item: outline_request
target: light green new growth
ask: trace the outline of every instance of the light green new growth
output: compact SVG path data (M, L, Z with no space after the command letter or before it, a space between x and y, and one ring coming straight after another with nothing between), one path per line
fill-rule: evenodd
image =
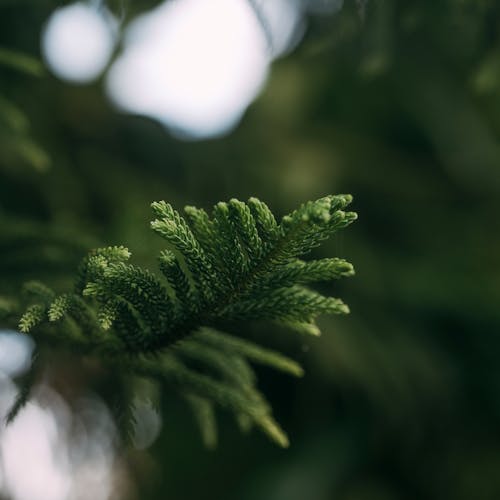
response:
M155 217L150 226L165 241L166 247L159 255L159 268L163 277L129 263L130 253L125 247L111 247L94 250L82 262L73 292L57 296L45 286L31 281L26 289L33 299L20 320L19 329L25 333L33 331L39 341L68 347L80 353L100 357L124 376L143 377L177 389L188 401L199 423L204 443L210 447L215 446L217 437L214 404L232 410L242 430L257 426L281 446L288 446L288 438L273 418L269 404L256 387L256 377L250 363L264 364L295 376L302 376L303 370L298 364L281 354L220 331L225 326L242 321L267 319L301 332L316 335L320 334L314 319L321 314L345 314L349 309L340 299L327 297L305 286L313 282L350 276L354 273L352 265L342 259L334 258L306 261L299 259L356 218L356 213L343 211L351 201L349 194L325 197L305 204L278 222L265 204L254 197L245 203L235 199L217 204L210 215L202 209L187 206L184 218L165 201L151 203ZM30 391L23 390L23 402Z

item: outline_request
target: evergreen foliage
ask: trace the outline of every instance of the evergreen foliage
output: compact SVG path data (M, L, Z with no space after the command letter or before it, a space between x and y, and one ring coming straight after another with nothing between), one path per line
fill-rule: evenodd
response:
M159 256L160 277L129 262L131 254L125 247L117 246L93 250L81 263L73 292L58 295L41 283L31 282L24 285L29 304L19 322L20 332L32 332L39 343L47 342L69 348L83 355L96 355L125 376L143 377L177 389L187 399L199 423L204 443L210 447L215 445L217 434L214 413L214 404L233 410L242 431L256 425L280 446L288 446L287 436L273 419L270 406L257 388L255 374L250 363L261 363L295 376L302 376L303 370L297 363L281 354L220 331L238 321L264 319L282 323L302 332L319 334L314 318L321 314L346 314L349 308L339 299L327 297L305 286L312 282L353 275L353 266L342 259L334 258L306 261L299 259L323 241L355 220L357 214L343 211L351 201L350 195L336 195L306 203L278 223L267 206L255 197L244 203L235 199L217 204L210 215L202 209L185 207L186 219L164 201L151 203L155 218L151 223L151 229L166 241L166 247ZM128 428L127 419L132 418L130 394L116 404L122 428ZM27 398L33 377L28 374L26 388L8 416L11 420Z

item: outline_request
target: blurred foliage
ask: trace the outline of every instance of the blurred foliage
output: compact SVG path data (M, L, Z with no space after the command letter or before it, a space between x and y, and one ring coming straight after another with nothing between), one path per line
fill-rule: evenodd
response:
M275 347L301 359L307 376L296 383L261 369L258 386L276 403L276 416L290 432L293 445L287 452L274 449L261 437L242 438L227 417L217 452L203 452L183 402L165 399L165 431L149 452L130 452L128 458L142 498L196 499L377 500L409 499L492 500L500 498L500 439L497 432L500 415L500 307L500 4L493 0L369 1L362 19L356 1L347 1L337 16L311 17L305 39L292 54L274 65L267 87L236 130L225 138L208 142L178 142L149 120L117 114L104 99L99 86L72 87L47 76L36 78L0 65L0 92L15 116L0 118L21 130L29 119L29 138L51 155L51 169L28 168L7 148L0 148L0 261L16 260L16 265L1 265L0 295L16 289L25 278L51 278L56 289L64 286L64 277L92 245L126 243L143 265L160 249L144 224L150 199L209 206L221 198L259 196L281 215L300 202L332 192L353 192L360 222L314 256L344 256L356 265L357 278L335 285L334 295L342 295L351 306L351 317L322 322L323 338L302 342L279 332ZM40 29L56 2L1 1L0 6L0 46L36 56ZM58 244L58 232L74 232L71 248ZM268 335L250 327L240 334L259 340ZM100 392L112 391L102 380Z

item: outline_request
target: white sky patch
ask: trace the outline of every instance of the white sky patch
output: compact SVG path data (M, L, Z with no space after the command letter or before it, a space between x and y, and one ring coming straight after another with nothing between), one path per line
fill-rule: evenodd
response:
M73 430L71 444L69 449L72 467L72 493L71 500L107 500L111 496L113 487L114 459L114 442L116 435L114 424L106 407L98 398L83 398L78 401L73 419Z
M305 30L305 20L303 10L303 0L248 0L254 7L255 13L261 22L261 26L267 36L273 58L281 56L285 54L295 47L302 37Z
M68 475L67 464L60 461L53 450L57 445L57 434L55 420L52 414L36 405L29 402L12 424L7 427L2 434L0 449L3 465L5 486L14 500L62 500L67 498L71 481Z
M3 418L15 399L16 387L9 379L0 376L0 493L12 500L108 500L112 494L114 474L117 473L115 458L115 428L108 411L102 402L96 398L90 397L76 401L74 412L58 394L46 386L38 387L36 394L20 412L12 423L5 427Z
M253 10L246 0L168 0L154 10L137 18L126 32L124 53L116 60L108 75L107 88L109 96L116 105L124 110L153 117L171 129L191 138L203 138L221 135L235 126L248 106L258 94L266 79L270 60L265 35Z
M91 3L78 2L67 6L56 9L49 19L42 33L41 48L44 59L52 72L61 79L76 83L87 83L96 79L106 67L113 51L116 36L116 23L107 10Z
M11 330L0 330L0 372L10 377L18 376L28 369L31 363L31 356L34 348L34 344L30 337Z

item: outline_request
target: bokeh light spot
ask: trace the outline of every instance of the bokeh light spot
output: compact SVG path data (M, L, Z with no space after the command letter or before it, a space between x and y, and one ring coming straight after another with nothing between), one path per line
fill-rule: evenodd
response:
M12 377L18 376L29 368L31 361L31 357L34 346L34 344L30 337L11 330L0 330L0 372L7 376Z
M136 423L133 441L136 448L142 450L148 448L156 439L161 431L162 421L158 412L150 401L137 398L134 402L134 419Z
M231 129L238 122L245 110L259 92L267 76L269 56L264 33L253 10L246 0L179 0L175 2L167 1L152 11L139 17L129 26L125 41L125 50L112 67L108 75L107 88L109 96L118 107L128 111L153 117L171 129L187 137L202 138L221 135Z
M41 47L43 56L47 64L53 73L61 79L77 83L86 83L94 80L102 73L110 58L114 47L116 27L112 18L107 11L82 2L78 2L68 6L56 9L48 21L43 32Z

